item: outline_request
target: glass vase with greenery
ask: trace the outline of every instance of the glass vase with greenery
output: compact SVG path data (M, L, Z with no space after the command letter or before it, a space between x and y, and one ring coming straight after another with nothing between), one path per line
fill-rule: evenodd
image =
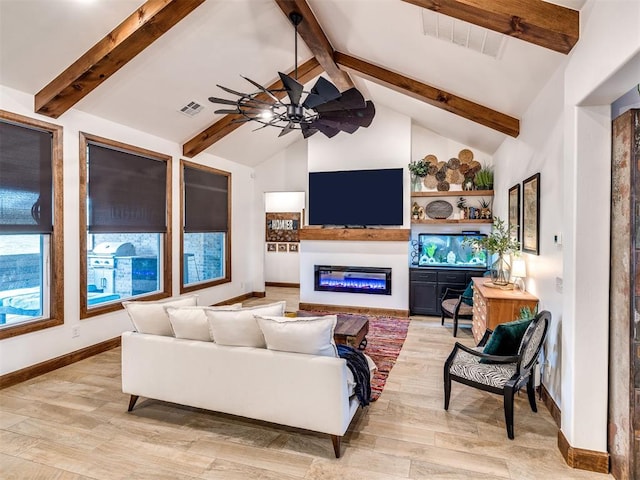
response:
M520 242L515 238L510 230L502 219L498 217L494 217L494 221L491 233L485 237L465 239L465 243L480 248L485 249L492 254L497 255L497 259L493 263L491 267L491 279L494 284L503 286L509 283L511 268L509 255L520 250Z
M424 159L409 162L408 166L411 176L412 191L420 191L423 179L428 173L429 163L424 161Z

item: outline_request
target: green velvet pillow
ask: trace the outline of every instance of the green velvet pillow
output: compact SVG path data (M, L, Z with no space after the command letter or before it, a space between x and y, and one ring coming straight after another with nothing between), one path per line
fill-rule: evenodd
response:
M496 327L483 349L483 353L494 355L506 356L517 355L520 344L525 333L532 319L519 319L511 322L500 324ZM481 359L480 363L491 363L487 360Z
M473 287L472 289L473 282L469 282L469 283L464 291L462 295L463 296L462 300L465 304L473 306Z

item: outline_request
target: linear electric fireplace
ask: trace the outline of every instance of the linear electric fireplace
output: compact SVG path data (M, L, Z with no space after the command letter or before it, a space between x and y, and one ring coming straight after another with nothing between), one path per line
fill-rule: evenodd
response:
M391 268L364 267L348 266L326 266L314 265L314 290L321 291L343 292L387 295L391 295Z

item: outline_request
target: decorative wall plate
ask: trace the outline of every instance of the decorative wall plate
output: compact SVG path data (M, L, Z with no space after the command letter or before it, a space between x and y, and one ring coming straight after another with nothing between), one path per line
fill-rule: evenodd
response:
M453 206L449 202L441 200L437 200L429 203L426 207L425 212L430 218L435 219L446 219L452 214L453 210Z

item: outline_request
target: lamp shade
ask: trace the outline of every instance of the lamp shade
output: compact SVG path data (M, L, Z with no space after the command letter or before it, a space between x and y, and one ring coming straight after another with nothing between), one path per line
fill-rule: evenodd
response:
M527 276L526 271L526 264L523 258L516 258L512 260L511 276L516 277L523 278Z

